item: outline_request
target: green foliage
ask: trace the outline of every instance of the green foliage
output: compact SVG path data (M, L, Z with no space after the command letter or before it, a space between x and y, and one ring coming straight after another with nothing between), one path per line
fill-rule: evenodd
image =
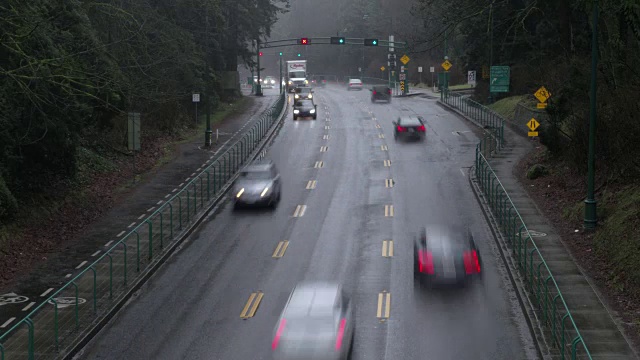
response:
M513 120L517 106L522 100L526 98L526 95L509 97L508 97L495 102L488 107L493 110L505 118Z
M108 0L8 0L0 4L0 157L0 172L4 177L1 190L3 204L13 204L25 197L67 186L78 176L87 172L86 161L94 155L96 160L102 155L89 153L112 147L121 148L126 142L126 112L137 111L144 114L143 136L172 133L178 128L193 124L191 117L191 92L196 91L208 93L211 100L221 98L221 71L236 71L238 55L249 61L249 41L268 34L279 13L288 6L288 0L142 0L130 1ZM115 140L105 147L105 139Z
M8 219L14 216L16 211L18 207L17 202L15 198L9 190L2 176L0 176L0 220Z

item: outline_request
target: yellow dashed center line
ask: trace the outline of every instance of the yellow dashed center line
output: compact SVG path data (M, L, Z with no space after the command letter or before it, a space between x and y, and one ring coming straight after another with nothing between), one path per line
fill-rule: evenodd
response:
M314 168L322 168L324 165L323 161L317 161L315 164Z
M394 249L393 240L384 240L382 246L382 256L385 257L393 257L393 253Z
M393 179L385 179L385 187L388 188L392 188L394 186L394 182Z
M293 217L300 217L304 216L304 214L306 210L306 205L299 205L295 208L297 209L294 211Z
M382 321L387 320L390 316L390 308L391 294L385 290L378 294L377 310L376 317Z
M328 148L327 146L323 146L320 148L320 152L327 152Z
M242 311L240 315L241 319L246 319L250 318L254 316L259 306L264 295L262 291L252 292Z
M388 151L388 147L385 145L381 145L381 150L384 151Z
M380 139L384 139L384 137L385 139L384 134L378 134L378 136Z
M272 256L274 258L279 258L283 257L284 254L289 245L289 241L285 240L279 242Z
M384 166L386 167L390 167L391 165L391 160L384 160Z
M393 205L385 205L385 217L393 217L394 215L394 209Z
M316 180L309 180L306 187L307 190L315 189L316 187Z

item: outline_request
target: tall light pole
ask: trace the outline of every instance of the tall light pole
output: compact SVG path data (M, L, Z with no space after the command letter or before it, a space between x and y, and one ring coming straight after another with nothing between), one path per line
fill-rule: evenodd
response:
M494 21L493 6L493 2L490 7L489 15L490 17L490 21L489 25L490 29L489 34L490 32L490 50L489 69L489 73L491 72L491 68L493 64L493 41ZM490 84L489 91L490 91L489 98L489 104L492 104L494 99L493 94L491 91L491 83ZM490 83L491 82L491 77L490 78Z
M589 136L588 171L587 196L585 200L585 209L584 228L589 229L594 229L597 225L597 204L594 193L595 181L595 141L596 131L597 109L596 103L597 87L597 73L598 51L598 33L597 28L599 7L598 0L594 0L592 38L592 53L590 97L590 113Z
M211 105L210 101L211 97L210 90L211 90L210 81L210 72L209 59L210 55L209 50L208 29L209 25L208 12L208 8L207 6L206 25L205 23L206 29L205 30L207 39L206 42L206 51L205 55L206 57L205 61L206 63L205 84L205 93L206 119L205 142L205 147L210 147L212 144L211 114Z
M258 82L257 82L255 95L258 96L263 96L262 88L261 84L260 67L260 39L258 38L256 42L257 46L256 46L257 66L257 74Z
M279 52L279 68L280 72L279 83L280 94L282 94L283 90L283 83L282 64L282 60L283 52Z

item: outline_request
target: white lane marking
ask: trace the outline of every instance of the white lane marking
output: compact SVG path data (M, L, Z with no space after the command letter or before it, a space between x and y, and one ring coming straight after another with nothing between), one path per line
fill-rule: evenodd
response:
M233 138L231 138L226 141L214 152L214 157L221 149L222 151L223 147ZM213 156L210 158L213 159Z
M190 177L189 177L184 180L186 182L187 182L192 178Z
M214 156L212 156L208 159L210 160L214 158Z
M179 189L175 188L172 190L172 193L177 191Z
M192 177L196 175L195 171L194 174L193 172L190 176ZM200 170L199 168L198 170Z
M127 227L129 228L133 227L136 223L137 222L133 222Z
M30 303L22 309L22 311L26 311L28 310L36 304L36 302L32 302Z
M156 207L152 207L148 209L147 208L147 212L150 212L154 210L155 208Z
M50 293L50 292L54 290L53 288L50 288L48 289L41 294L40 297L43 297Z
M159 205L163 203L163 200L159 200L161 201L158 201L157 205Z
M167 196L166 194L164 198L169 198L167 197L171 196L171 194L167 194ZM174 190L175 192L175 189Z
M179 183L178 187L182 187L184 184L184 182L180 184ZM187 178L187 180L188 180L188 179Z
M101 251L99 250L97 251L90 256L93 257L94 257L98 255Z
M462 168L460 168L460 171L463 176L465 176L465 174Z
M11 318L6 321L6 322L1 325L0 324L0 328L4 328L6 327L13 322L16 318L14 317Z
M87 262L88 261L83 261L83 262L79 264L76 268L77 269L79 269L84 266Z
M108 247L113 243L113 241L114 240L110 241L103 246ZM125 232L123 230L123 232L121 234ZM120 236L119 234L118 236Z
M142 214L139 218L138 216L138 220L143 219L146 215L147 214Z
M69 273L70 274L65 275L65 278L69 278L73 275Z
M119 234L118 233L116 237L120 237L127 231L122 230L124 231L121 231ZM111 244L112 241L111 241L108 243L106 244Z

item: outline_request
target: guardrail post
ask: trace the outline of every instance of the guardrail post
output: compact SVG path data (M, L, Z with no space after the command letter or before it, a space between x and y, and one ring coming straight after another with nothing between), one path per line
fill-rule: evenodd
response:
M535 289L534 284L534 277L533 258L533 253L537 250L535 247L530 251L529 256L530 277L530 282L532 289L532 293ZM528 240L528 237L526 238L525 239L525 244Z
M203 184L204 178L203 179L202 174L199 175L200 180L201 192L201 210L204 206L204 188Z
M582 342L582 340L580 336L577 336L572 342L572 360L576 360L577 352L577 344L581 342Z
M152 221L148 219L144 221L147 222L148 226L149 236L149 252L148 257L149 261L151 261L153 257L153 238L152 225Z
M556 317L557 313L555 304L557 299L561 296L559 292L553 299L552 304L552 311L553 309L552 315L552 337L556 343L558 342L556 330Z
M178 194L179 208L179 230L182 230L182 201L181 196L182 195Z
M0 360L5 360L5 351L4 347L0 342Z
M565 340L566 342L565 335L565 319L569 317L570 315L568 311L562 318L561 325L561 333L561 355L563 360L565 359Z
M194 212L193 214L195 219L195 216L197 212L197 189L196 182L194 181L192 182L193 186L193 190L194 200L193 198L194 204Z
M34 360L34 325L30 318L25 318L24 321L27 324L28 328L28 359L30 360Z
M93 271L93 305L94 313L97 314L97 274L95 268L92 266L88 268Z

